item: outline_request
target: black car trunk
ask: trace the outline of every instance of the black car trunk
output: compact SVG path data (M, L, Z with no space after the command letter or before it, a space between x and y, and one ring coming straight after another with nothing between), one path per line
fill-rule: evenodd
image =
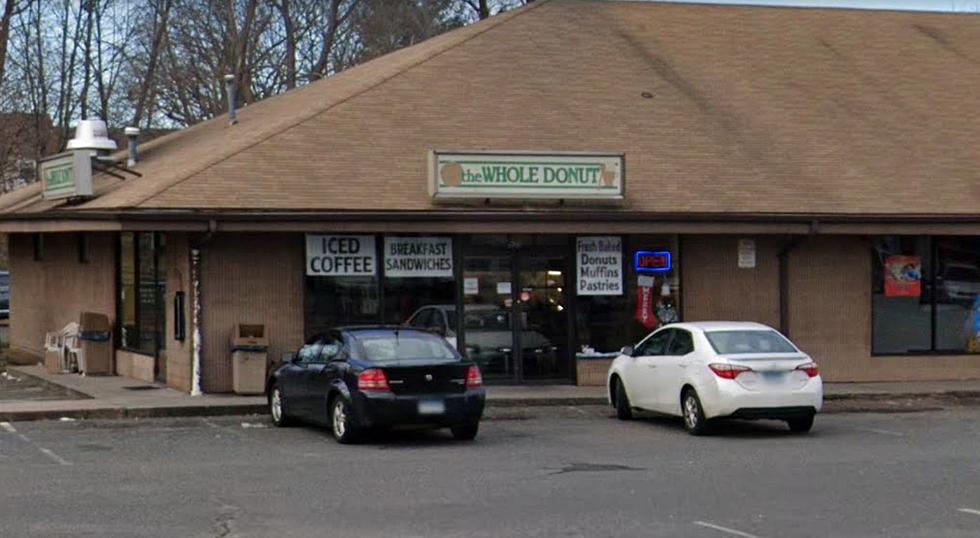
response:
M401 366L382 366L392 392L397 395L409 394L460 393L465 391L465 381L468 365L455 363L451 364L440 364Z

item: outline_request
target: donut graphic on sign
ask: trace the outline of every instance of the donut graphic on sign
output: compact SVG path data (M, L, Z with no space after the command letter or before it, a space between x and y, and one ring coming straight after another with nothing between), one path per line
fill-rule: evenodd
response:
M460 186L462 182L463 170L462 166L458 163L454 162L448 162L443 164L440 170L440 177L442 184L454 187Z

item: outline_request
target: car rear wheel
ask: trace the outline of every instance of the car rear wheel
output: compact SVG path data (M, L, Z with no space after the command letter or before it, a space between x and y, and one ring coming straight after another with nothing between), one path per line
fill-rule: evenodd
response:
M810 431L814 422L814 415L810 415L805 417L789 419L787 421L790 431L797 433L805 433Z
M278 427L285 427L294 423L286 413L286 409L282 392L278 384L272 386L269 397L269 406L271 419L274 425Z
M708 424L702 409L701 403L695 389L688 389L683 393L682 400L682 410L684 426L687 431L692 435L702 435L706 433Z
M632 407L625 389L625 387L620 378L616 378L616 392L615 405L618 419L623 420L631 420L633 417Z
M353 418L351 414L351 408L348 401L342 396L337 396L332 404L331 417L332 433L337 442L344 444L350 444L356 442L359 437L359 432L353 423Z
M473 440L477 435L479 427L478 421L473 423L466 423L453 426L450 429L453 436L456 440L465 441Z

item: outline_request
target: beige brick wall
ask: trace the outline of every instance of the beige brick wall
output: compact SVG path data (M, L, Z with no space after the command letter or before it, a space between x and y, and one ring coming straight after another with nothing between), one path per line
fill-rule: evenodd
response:
M201 262L202 330L202 389L206 392L231 392L233 387L231 357L229 344L233 329L238 323L266 325L266 334L270 341L269 355L271 360L278 360L283 352L296 350L303 343L304 243L303 234L218 234L202 247Z
M738 241L743 236L684 236L681 240L682 283L681 290L684 321L724 320L753 321L779 327L778 238L769 236L749 237L756 240L756 268L739 269L737 260Z
M590 359L588 360L576 360L577 381L577 385L582 386L604 386L606 383L606 375L613 359Z
M155 373L154 371L155 357L144 355L122 350L116 350L115 354L116 362L116 373L117 375L150 383L154 382Z
M35 261L33 236L29 234L11 234L10 240L11 303L10 332L12 360L16 362L35 362L42 356L44 336L46 332L59 330L72 321L78 321L80 312L87 310L108 315L112 321L115 316L115 243L113 234L89 234L89 263L80 263L78 255L78 235L73 233L44 235L43 261Z
M163 361L165 368L165 378L167 385L185 392L190 392L192 385L192 343L190 269L190 238L185 234L172 233L166 235L166 272L167 276L166 289L166 312L165 357ZM184 299L185 338L182 342L175 339L175 326L174 299L177 292L184 292Z

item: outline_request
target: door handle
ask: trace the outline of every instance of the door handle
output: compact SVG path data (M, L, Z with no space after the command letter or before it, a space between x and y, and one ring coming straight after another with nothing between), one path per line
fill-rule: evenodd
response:
M654 364L647 364L647 367L651 369L655 368L658 366Z
M679 367L682 368L687 368L687 366L689 365L681 363L683 364L679 364Z

